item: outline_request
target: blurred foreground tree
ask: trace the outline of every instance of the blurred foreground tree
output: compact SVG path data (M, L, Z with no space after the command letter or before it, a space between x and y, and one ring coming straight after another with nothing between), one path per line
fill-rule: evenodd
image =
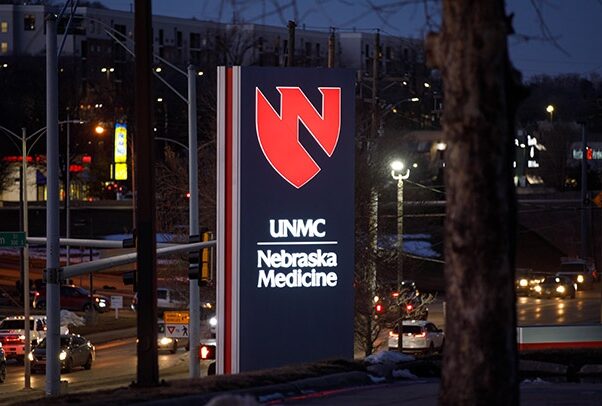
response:
M447 290L446 340L440 401L444 405L507 405L519 403L517 364L514 265L516 216L516 201L512 178L514 123L517 105L524 92L508 58L507 37L511 32L511 18L505 15L504 1L444 0L442 4L442 24L440 33L427 36L427 53L430 63L441 70L444 85L445 101L442 122L447 145L445 182L447 194L445 233L445 275Z

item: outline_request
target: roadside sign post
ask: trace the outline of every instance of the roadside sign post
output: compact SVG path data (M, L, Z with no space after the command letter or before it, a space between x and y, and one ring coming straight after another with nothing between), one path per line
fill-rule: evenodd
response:
M111 296L110 299L111 300L110 307L115 310L115 319L119 319L119 309L124 307L123 306L123 296Z
M165 325L165 333L166 337L177 338L188 338L192 335L189 330L190 315L189 311L165 311L163 317ZM192 344L190 347L191 351L193 347Z

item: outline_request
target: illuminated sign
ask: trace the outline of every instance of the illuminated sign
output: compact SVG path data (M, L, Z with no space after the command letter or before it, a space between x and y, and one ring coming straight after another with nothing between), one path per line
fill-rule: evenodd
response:
M114 163L115 161L114 174L114 180L127 180L127 128L125 124L121 123L116 123L115 128Z
M218 326L217 363L218 372L233 373L325 359L353 357L354 317L353 295L354 253L354 156L355 84L353 71L333 69L235 67L218 70L218 208L218 250L217 254L218 296Z

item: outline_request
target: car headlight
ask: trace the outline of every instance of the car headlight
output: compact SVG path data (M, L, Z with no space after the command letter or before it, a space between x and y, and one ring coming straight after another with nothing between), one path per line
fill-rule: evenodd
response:
M577 278L577 282L579 283L583 283L584 281L584 276L582 275L578 275Z
M104 301L100 301L98 304L99 307L102 308L106 307L106 302Z
M211 317L213 318L210 318L209 322L210 326L215 327L217 324L217 318L215 317Z
M522 287L524 287L528 286L528 280L526 279L520 279L519 284Z
M64 361L66 358L67 357L67 353L63 350L62 350L59 355L59 359L60 361Z
M173 342L174 341L170 338L166 337L162 337L160 340L160 344L163 345L167 345Z
M23 341L24 339L25 341L25 335L21 335L20 334L19 339Z
M542 289L540 285L536 285L534 288L534 291L538 293L539 293L543 290Z
M27 359L31 362L34 361L34 357L33 352L30 352L27 357L29 358Z
M557 292L563 294L561 293L565 293L566 289L564 286L561 285L556 288L556 290Z

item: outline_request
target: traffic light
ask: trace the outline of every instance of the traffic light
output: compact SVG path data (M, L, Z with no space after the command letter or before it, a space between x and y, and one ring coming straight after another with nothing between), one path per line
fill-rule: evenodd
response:
M137 293L137 278L136 271L134 270L132 271L128 271L123 273L122 278L123 276L123 284L126 285L133 285L133 291Z
M202 360L214 360L216 357L216 347L215 345L207 344L201 344L199 347L199 359Z

